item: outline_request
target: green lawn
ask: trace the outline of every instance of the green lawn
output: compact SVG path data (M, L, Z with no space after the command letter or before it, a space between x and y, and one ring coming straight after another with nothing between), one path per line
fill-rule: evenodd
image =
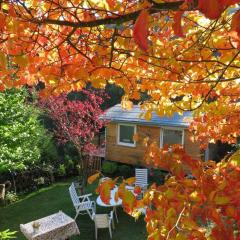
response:
M19 201L6 207L0 208L0 231L9 228L9 229L18 231L17 238L19 240L25 239L19 230L20 223L26 223L43 217L52 214L61 210L73 218L75 213L68 191L69 181L58 183L28 195ZM116 224L116 228L113 234L113 240L123 240L127 239L136 240L142 240L146 239L145 223L143 219L136 221L125 213L123 212L121 207L118 207L118 213L119 223ZM78 215L77 222L80 232L80 236L71 238L73 240L75 239L88 240L94 239L94 224L88 215ZM110 239L108 229L99 229L98 240L105 240ZM97 213L102 213L109 212L111 208L104 208L97 206ZM94 192L94 185L88 187L87 192Z

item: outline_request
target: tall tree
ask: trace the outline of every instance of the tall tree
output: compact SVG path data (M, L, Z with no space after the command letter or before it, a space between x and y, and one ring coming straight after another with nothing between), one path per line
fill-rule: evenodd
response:
M100 116L103 112L101 106L104 101L102 97L104 93L98 92L98 96L97 94L93 92L85 90L81 90L81 97L77 99L69 99L68 95L64 93L58 96L51 96L48 98L41 100L39 104L41 108L42 108L53 121L54 127L54 132L55 136L60 144L65 144L69 142L73 144L76 148L79 154L79 162L81 174L84 178L86 177L87 169L86 170L87 165L85 159L83 155L90 152L95 150L95 146L93 143L94 136L98 133L104 125L105 121L100 119Z
M240 0L139 0L87 0L80 1L38 0L14 1L2 0L0 15L0 63L1 89L26 84L33 85L41 81L45 86L42 96L81 89L90 81L94 87L104 87L106 82L115 83L124 88L126 94L125 99L139 99L141 92L146 92L150 98L143 106L149 111L156 110L159 115L170 115L176 111L181 113L185 110L193 110L196 118L193 130L200 133L199 137L204 141L219 139L230 142L236 142L236 136L240 134L239 118L240 112L239 100L240 90L239 86L240 52L239 38L240 34L239 23L240 14L239 7ZM125 210L134 215L134 211L147 205L146 220L150 240L161 239L212 239L216 240L239 239L239 187L239 163L239 151L229 159L216 165L212 162L202 163L191 158L177 148L170 153L164 149L160 149L153 143L147 143L148 149L145 160L154 162L157 166L166 168L173 176L162 186L152 185L145 195L143 201L137 201L132 193L124 189L124 184L119 187L118 196L122 198ZM183 166L187 166L192 171L193 179L184 178ZM116 183L109 181L102 183L106 186L101 187L107 194ZM9 69L6 63L7 55L17 67ZM16 81L10 78L14 74ZM206 231L206 224L211 223ZM208 131L205 135L202 131Z
M41 124L38 119L39 115L38 110L34 108L30 105L26 103L26 99L27 95L26 91L22 90L11 89L4 92L0 92L0 172L10 170L23 169L35 163L40 159L42 148L41 148L43 139L45 139L46 132Z
M218 114L217 118L204 118L205 129L210 131L214 124L215 131L222 134L206 134L207 140L213 140L217 137L225 141L234 142L239 134L240 128L235 116L239 116L239 37L240 33L238 21L240 17L239 0L157 0L130 0L117 1L113 0L64 1L54 0L20 0L14 1L2 0L0 14L0 74L1 78L0 89L26 84L33 85L41 81L46 85L41 95L56 94L68 91L81 89L89 81L96 87L104 87L107 81L116 83L124 88L127 98L140 99L140 92L147 92L152 99L144 104L147 109L157 111L159 115L169 115L176 111L195 110L195 115L199 117L208 112ZM10 56L12 62L18 67L9 69L6 63L6 56ZM11 80L12 73L16 76L18 80ZM200 123L199 131L203 130Z

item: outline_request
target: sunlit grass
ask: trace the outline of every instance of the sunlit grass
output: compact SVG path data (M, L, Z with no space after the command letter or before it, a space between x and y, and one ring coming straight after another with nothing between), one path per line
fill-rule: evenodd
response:
M71 181L66 181L64 182L57 183L49 187L43 188L32 193L24 196L17 202L2 208L0 208L0 231L8 228L12 230L18 231L17 236L17 240L25 240L24 236L20 233L19 226L22 223L26 223L46 216L52 214L61 210L73 218L75 215L75 211L73 208L68 191L68 187ZM142 218L136 222L133 218L132 218L122 211L121 207L118 208L119 221L113 234L113 240L123 240L127 239L136 240L141 240L146 239L145 224ZM87 214L77 217L77 223L79 227L81 237L74 237L70 239L73 239L89 240L94 239L94 224ZM99 240L103 240L110 239L107 228L99 231ZM102 208L97 205L97 213L109 212L111 208ZM95 185L92 185L87 187L87 192L94 192ZM96 198L95 193L93 198Z

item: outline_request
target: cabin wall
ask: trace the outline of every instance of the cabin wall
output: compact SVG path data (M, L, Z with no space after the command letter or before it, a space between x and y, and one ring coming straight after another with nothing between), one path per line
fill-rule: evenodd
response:
M185 150L192 158L197 159L203 159L203 154L201 154L200 146L199 142L195 141L194 137L189 130L185 129L184 135L185 133L184 140L184 148Z
M117 129L118 123L108 123L106 129L106 160L116 161L117 162L135 165L147 166L144 160L145 147L143 145L143 139L148 136L150 138L151 142L155 140L159 147L160 145L160 127L149 126L137 125L137 132L139 136L139 140L136 143L136 147L123 146L117 144L117 137L118 132ZM184 137L184 146L187 152L193 157L199 159L200 155L199 144L193 143L191 140L191 133L187 130L185 130Z

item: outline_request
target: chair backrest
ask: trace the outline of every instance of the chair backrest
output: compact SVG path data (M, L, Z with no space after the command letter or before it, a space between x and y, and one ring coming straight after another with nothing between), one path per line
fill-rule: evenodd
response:
M135 168L135 177L136 179L135 184L136 186L147 185L148 183L148 169Z
M96 228L105 228L109 227L109 218L108 214L94 214L93 217L93 219L95 223Z
M69 190L70 196L74 206L81 204L80 203L77 193L75 187L73 182L69 188Z

